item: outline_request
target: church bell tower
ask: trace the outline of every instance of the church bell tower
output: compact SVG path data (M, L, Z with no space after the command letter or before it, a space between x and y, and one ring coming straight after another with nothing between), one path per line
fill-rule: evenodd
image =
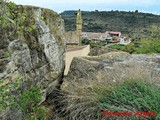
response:
M81 39L82 29L82 18L80 8L77 13L76 24L76 35L77 37L76 38L78 42L79 46L81 46L81 41L82 37Z

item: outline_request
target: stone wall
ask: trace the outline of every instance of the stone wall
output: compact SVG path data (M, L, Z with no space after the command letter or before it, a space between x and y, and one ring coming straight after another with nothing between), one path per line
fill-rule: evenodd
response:
M74 43L78 44L80 42L76 39L77 37L76 31L69 31L65 33L65 37L66 37L65 43Z
M67 75L70 68L70 65L74 57L80 56L84 56L83 57L88 55L90 51L90 45L85 45L87 46L78 46L70 50L66 51L65 66L65 67L64 75Z

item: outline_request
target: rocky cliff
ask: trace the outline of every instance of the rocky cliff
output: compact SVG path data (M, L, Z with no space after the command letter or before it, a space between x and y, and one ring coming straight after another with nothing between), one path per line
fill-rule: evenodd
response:
M24 91L32 87L37 85L39 86L43 97L43 102L47 96L56 86L57 88L60 81L61 81L64 69L64 54L65 50L64 41L64 22L58 14L51 10L28 6L19 6L18 9L28 16L34 14L34 18L33 20L36 26L33 31L27 33L23 32L19 36L13 35L11 38L10 36L5 39L1 39L0 46L0 87L2 88L6 86L10 86L12 91L16 91L18 89ZM0 115L0 119L11 119L10 116L7 118L3 115ZM19 84L14 88L14 83ZM7 33L9 34L11 31L8 30ZM29 22L26 24L33 24Z

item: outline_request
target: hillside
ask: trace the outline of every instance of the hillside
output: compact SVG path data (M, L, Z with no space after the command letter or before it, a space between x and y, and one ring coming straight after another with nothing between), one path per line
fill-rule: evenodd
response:
M120 31L124 34L132 34L133 36L133 33L137 35L142 34L147 36L150 31L150 26L154 24L158 26L160 26L160 16L148 13L141 13L137 11L133 12L115 11L99 11L95 10L97 11L90 11L92 12L86 11L82 11L83 23L83 31L88 32L103 32L112 30L115 31ZM61 15L65 21L65 27L66 31L75 30L75 21L76 11L64 11Z

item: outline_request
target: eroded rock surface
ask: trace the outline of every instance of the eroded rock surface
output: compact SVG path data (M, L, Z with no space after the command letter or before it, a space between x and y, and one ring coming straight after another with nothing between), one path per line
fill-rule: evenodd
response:
M62 89L71 91L71 87L73 88L77 86L86 87L92 85L92 82L96 82L102 84L111 85L122 80L131 79L140 79L147 80L153 83L160 84L160 54L147 55L143 54L131 54L124 52L111 52L95 57L86 57L82 58L78 57L75 57L72 62L68 76L64 79L64 83L63 84Z
M7 85L12 86L14 82L18 82L18 88L16 89L20 89L23 91L32 87L39 84L41 90L44 102L47 95L52 92L52 91L58 84L62 77L64 69L64 54L65 50L64 39L64 22L58 14L51 10L28 6L21 6L21 8L25 14L35 14L34 21L37 28L30 33L22 33L21 36L17 36L10 38L6 39L2 39L0 43L0 79L2 83L0 83L0 87L7 86ZM5 118L5 115L0 115L0 119L12 119L10 118ZM20 79L18 78L22 78L21 81L16 81ZM16 90L13 86L13 90L17 91ZM43 15L43 20L42 18Z

